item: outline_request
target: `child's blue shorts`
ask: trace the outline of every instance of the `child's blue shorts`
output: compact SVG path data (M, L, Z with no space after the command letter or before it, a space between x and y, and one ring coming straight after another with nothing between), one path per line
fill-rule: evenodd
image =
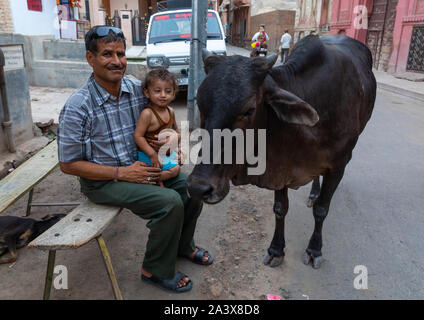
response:
M163 164L162 171L167 170L169 170L178 165L178 161L177 152L174 151L170 156L164 155L159 155L162 159ZM141 151L138 151L138 161L144 162L150 166L151 166L151 164L150 157L145 153Z

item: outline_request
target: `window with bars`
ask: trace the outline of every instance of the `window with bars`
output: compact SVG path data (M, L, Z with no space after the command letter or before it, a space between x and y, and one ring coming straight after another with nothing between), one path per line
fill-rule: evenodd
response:
M413 27L410 45L409 53L408 57L406 70L410 71L419 72L424 72L424 25L417 25Z
M42 11L42 0L27 0L28 10L37 11Z

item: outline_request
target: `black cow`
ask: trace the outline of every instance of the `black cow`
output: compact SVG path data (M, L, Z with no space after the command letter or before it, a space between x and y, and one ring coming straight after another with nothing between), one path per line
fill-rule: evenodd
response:
M274 236L263 263L273 266L281 265L284 255L285 242L284 235L284 219L288 209L288 188L296 189L314 180L309 203L313 208L315 227L304 257L304 263L319 269L322 261L322 225L327 215L332 197L343 176L345 168L350 159L358 138L371 116L376 96L376 82L372 70L372 57L368 48L360 42L345 36L340 35L324 37L307 36L296 44L286 64L273 67L277 59L276 54L266 58L251 58L239 56L217 56L204 51L205 70L207 75L198 90L197 98L201 117L201 127L207 130L212 138L212 129L266 129L266 171L261 175L247 175L247 165L237 164L197 164L187 181L189 193L194 197L202 197L206 203L218 203L228 194L230 179L234 185L251 184L275 191L274 212L276 216L276 226ZM320 176L324 176L320 187Z

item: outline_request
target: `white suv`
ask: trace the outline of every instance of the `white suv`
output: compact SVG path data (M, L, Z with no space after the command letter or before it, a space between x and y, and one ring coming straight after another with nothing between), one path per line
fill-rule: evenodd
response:
M190 59L190 46L192 13L191 9L180 9L182 10L162 11L151 16L147 33L146 44L147 65L150 69L157 67L164 67L176 75L179 86L188 86L188 74ZM212 10L208 10L207 25L207 49L221 55L226 55L225 34L218 13Z

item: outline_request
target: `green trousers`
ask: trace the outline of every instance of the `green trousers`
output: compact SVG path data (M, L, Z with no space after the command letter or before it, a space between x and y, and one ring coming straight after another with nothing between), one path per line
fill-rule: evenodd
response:
M81 190L93 203L117 206L129 209L135 214L144 219L148 219L147 227L150 229L143 264L144 269L156 276L164 278L172 278L175 273L175 267L177 256L185 256L195 251L195 246L193 238L197 221L203 206L202 201L189 198L186 189L186 174L180 173L177 177L164 181L165 188L154 185L132 183L121 181L116 182L110 181L96 181L80 178Z

